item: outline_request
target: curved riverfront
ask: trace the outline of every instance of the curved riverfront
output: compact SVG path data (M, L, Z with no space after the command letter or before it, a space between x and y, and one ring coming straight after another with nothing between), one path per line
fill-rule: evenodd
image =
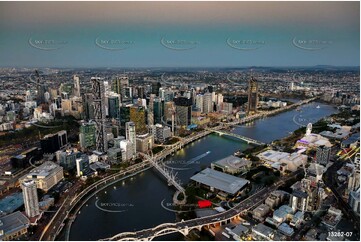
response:
M70 240L97 240L111 237L122 232L132 232L157 226L163 223L176 223L176 213L162 208L162 200L164 205L171 204L175 189L167 186L167 183L152 168L122 181L117 182L101 191L87 201L86 205L82 207L72 226L70 234ZM244 150L248 147L247 143L234 138L215 134L211 134L192 143L165 159L169 167L190 169L175 169L178 177L184 185L188 182L190 177L212 162L231 154L238 150ZM302 112L291 110L268 118L257 120L252 123L234 128L234 133L267 143L286 136L300 126L293 121L295 117L303 116L297 120L306 125L308 121L316 120L329 115L337 111L333 107L317 103L313 103L302 106ZM178 233L167 235L167 239L179 240L183 236ZM125 210L125 212L107 212L98 208L99 206L110 211L118 211ZM320 105L321 109L316 109L316 105Z

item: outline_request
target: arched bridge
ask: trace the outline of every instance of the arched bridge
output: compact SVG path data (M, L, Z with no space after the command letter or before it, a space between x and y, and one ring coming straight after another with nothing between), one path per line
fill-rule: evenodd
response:
M208 227L212 225L224 223L228 223L232 220L240 217L241 212L250 208L254 206L254 198L262 199L266 199L270 192L271 192L277 188L277 184L273 184L275 185L263 189L249 197L244 200L232 208L224 212L209 216L205 217L199 218L173 223L167 223L161 224L153 228L146 229L134 232L128 232L120 233L110 238L102 239L102 241L113 241L140 240L147 241L152 240L156 237L173 233L178 232L184 235L188 235L189 231L195 229L200 230L204 227Z

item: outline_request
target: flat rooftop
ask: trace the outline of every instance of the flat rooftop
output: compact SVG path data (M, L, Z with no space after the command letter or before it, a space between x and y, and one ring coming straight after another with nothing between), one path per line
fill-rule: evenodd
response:
M249 181L245 179L240 178L221 172L208 168L206 168L197 174L191 177L190 179L192 180L203 184L217 189L233 195L243 188L243 187L249 183Z
M231 155L217 161L213 162L214 164L223 167L229 167L234 169L238 169L251 164L252 163L250 160L242 159L233 155Z
M27 176L27 177L31 178L35 177L40 178L44 178L51 174L54 170L60 167L60 166L53 162L49 161L45 162L41 165L40 166L33 169L30 172Z
M3 214L7 214L11 213L20 207L24 204L23 199L23 194L20 192L19 192L11 195L9 195L4 198L0 200L0 215Z
M3 236L4 235L8 234L13 233L29 226L30 222L28 218L23 214L19 211L16 212L5 216L4 216L0 218L0 231L4 231L3 232L2 236L0 233L0 240L2 240Z

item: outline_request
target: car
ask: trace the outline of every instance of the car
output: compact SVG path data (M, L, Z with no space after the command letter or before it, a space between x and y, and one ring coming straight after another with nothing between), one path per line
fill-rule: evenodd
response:
M230 238L230 235L225 232L222 232L222 235L228 238Z

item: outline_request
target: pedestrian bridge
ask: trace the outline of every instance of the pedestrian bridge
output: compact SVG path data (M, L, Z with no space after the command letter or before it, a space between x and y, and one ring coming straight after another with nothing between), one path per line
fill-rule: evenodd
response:
M180 181L177 179L176 174L174 174L171 170L166 168L163 164L153 157L149 156L151 155L145 154L143 152L143 155L151 164L155 168L167 179L168 184L173 185L179 192L184 194L185 190L181 185Z
M261 142L251 138L237 134L223 130L219 129L206 129L216 133L217 133L221 135L225 135L237 138L247 142L249 144L261 145L265 145L265 143Z

